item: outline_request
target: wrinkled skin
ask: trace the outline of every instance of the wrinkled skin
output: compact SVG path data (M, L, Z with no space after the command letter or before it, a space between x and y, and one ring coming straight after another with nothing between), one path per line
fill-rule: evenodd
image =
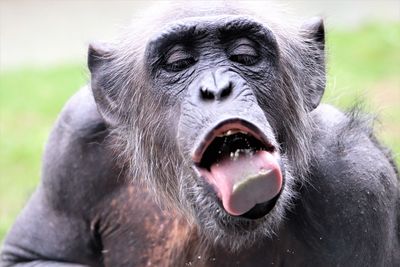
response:
M355 114L345 114L330 106L319 104L325 87L324 30L322 20L314 19L297 28L297 32L285 31L268 21L242 14L241 10L231 8L208 15L193 11L169 17L168 23L156 24L142 48L130 40L112 45L92 44L89 49L90 86L83 88L69 100L57 121L48 141L44 157L42 181L6 238L1 256L1 264L5 266L398 266L400 262L399 233L400 208L398 172L390 155L375 139L366 121ZM248 170L249 176L237 174L240 169ZM268 168L268 174L257 172L259 168Z

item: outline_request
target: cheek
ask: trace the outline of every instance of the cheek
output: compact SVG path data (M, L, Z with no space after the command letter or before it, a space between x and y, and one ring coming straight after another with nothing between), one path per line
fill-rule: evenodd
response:
M174 105L168 105L165 111L166 118L165 119L164 123L170 137L176 139L178 135L178 128L181 117L180 105L177 103Z
M197 138L200 131L205 125L207 116L207 110L203 110L197 107L190 102L192 101L184 101L180 107L179 113L178 132L179 140L186 141L191 139L193 142Z
M197 74L195 69L189 69L179 73L173 73L163 72L154 77L153 85L151 89L157 98L162 98L164 102L168 105L176 105L182 102L186 95L188 86L193 81Z

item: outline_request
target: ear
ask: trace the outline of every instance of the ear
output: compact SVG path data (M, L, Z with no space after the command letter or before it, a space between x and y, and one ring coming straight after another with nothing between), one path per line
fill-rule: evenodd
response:
M306 100L306 105L309 111L315 109L319 104L325 90L326 81L325 60L325 33L323 20L319 17L315 17L307 21L302 25L301 29L301 33L304 37L309 48L309 55L306 56L309 57L308 72L309 76L312 77L306 84L306 90L305 94Z
M95 72L97 68L103 65L103 64L106 60L108 58L112 55L112 50L113 50L110 44L106 43L96 42L98 43L91 43L89 44L88 55L88 66L91 73Z
M117 123L117 105L115 89L112 82L114 80L110 71L111 69L113 53L113 48L110 44L104 43L90 43L88 51L88 67L91 73L91 87L96 104L99 112L106 122L107 124L112 125Z

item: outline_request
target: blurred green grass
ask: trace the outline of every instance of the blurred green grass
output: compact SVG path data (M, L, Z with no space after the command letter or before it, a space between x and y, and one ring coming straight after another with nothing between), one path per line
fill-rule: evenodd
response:
M16 70L0 72L0 243L3 238L39 181L41 156L44 145L52 125L66 100L81 86L85 84L88 79L88 75L85 65L77 63L47 68L40 68L28 67ZM377 23L371 23L355 29L328 31L327 45L328 51L328 84L324 102L332 103L342 108L350 107L356 101L363 101L368 109L379 113L382 126L378 127L378 133L382 140L393 149L398 165L400 161L400 30L400 23L381 24Z

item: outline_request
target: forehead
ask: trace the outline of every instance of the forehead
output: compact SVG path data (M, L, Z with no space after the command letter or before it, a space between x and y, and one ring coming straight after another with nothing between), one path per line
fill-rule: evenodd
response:
M160 48L167 43L173 43L178 42L184 39L196 38L198 36L202 36L206 35L214 37L228 36L233 36L238 33L243 33L249 35L253 35L257 36L261 39L273 39L272 33L268 27L259 21L249 16L241 15L220 15L216 16L206 16L185 18L173 21L164 25L159 32L154 34L150 39L148 48L152 50Z
M217 15L215 16L210 16L192 17L184 18L167 23L164 27L161 28L159 32L154 35L151 39L153 41L172 34L177 33L183 33L187 31L196 32L206 32L211 33L215 31L232 30L237 29L241 29L245 30L247 28L260 29L264 27L262 23L249 16L239 15Z

